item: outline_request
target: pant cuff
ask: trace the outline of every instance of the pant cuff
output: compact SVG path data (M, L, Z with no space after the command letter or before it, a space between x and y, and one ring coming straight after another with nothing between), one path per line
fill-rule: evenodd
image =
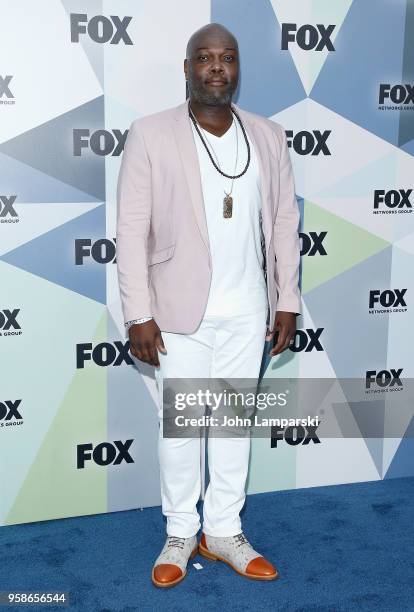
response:
M242 532L242 528L241 527L236 530L218 531L217 530L213 531L207 530L203 528L202 531L205 535L213 537L232 537L241 533Z
M167 529L166 532L168 536L184 538L190 538L198 534L200 528L198 528L197 531L193 532L186 532L178 529L170 529L172 530Z

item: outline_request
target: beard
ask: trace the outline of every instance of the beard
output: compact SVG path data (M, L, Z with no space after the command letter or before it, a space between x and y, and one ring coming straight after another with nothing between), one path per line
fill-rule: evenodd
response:
M191 83L188 80L188 89L190 96L196 100L200 104L212 106L226 106L230 105L234 91L230 84L227 84L225 91L207 91L203 84L201 82Z

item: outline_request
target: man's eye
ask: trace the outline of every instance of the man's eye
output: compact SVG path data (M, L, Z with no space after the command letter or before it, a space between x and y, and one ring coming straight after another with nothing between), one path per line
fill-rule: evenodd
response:
M197 59L203 59L208 57L205 55L201 55L197 57L199 58Z
M230 55L225 56L225 60L227 57L230 61L234 59L234 57Z

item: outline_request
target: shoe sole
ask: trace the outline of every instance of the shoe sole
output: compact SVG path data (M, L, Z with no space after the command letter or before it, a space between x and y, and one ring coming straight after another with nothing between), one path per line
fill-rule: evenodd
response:
M240 575L251 579L268 581L278 579L279 575L277 571L274 575L266 576L259 576L240 571L240 570L233 565L230 561L223 557L213 553L205 548L199 543L199 551L200 555L204 557L214 561L219 560L227 564L235 571Z
M151 577L154 585L160 588L167 588L172 587L179 583L180 582L186 577L187 573L187 571L184 572L180 577L173 581L166 583L160 582L155 579L154 574L154 568L153 568ZM194 558L197 555L198 551L198 546L196 546L196 547L192 552L190 556L190 559Z

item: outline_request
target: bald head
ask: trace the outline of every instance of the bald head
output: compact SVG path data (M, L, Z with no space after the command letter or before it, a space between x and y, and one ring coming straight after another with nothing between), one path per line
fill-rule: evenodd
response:
M187 82L188 91L191 102L209 106L230 106L231 98L237 87L239 75L239 61L238 44L234 35L222 25L217 23L209 23L193 33L188 42L186 52L186 58L184 62L184 70Z
M202 49L217 46L223 46L231 50L231 49L238 50L238 44L234 35L224 26L218 23L211 23L202 27L193 33L188 42L186 50L186 58L191 59L198 49Z

